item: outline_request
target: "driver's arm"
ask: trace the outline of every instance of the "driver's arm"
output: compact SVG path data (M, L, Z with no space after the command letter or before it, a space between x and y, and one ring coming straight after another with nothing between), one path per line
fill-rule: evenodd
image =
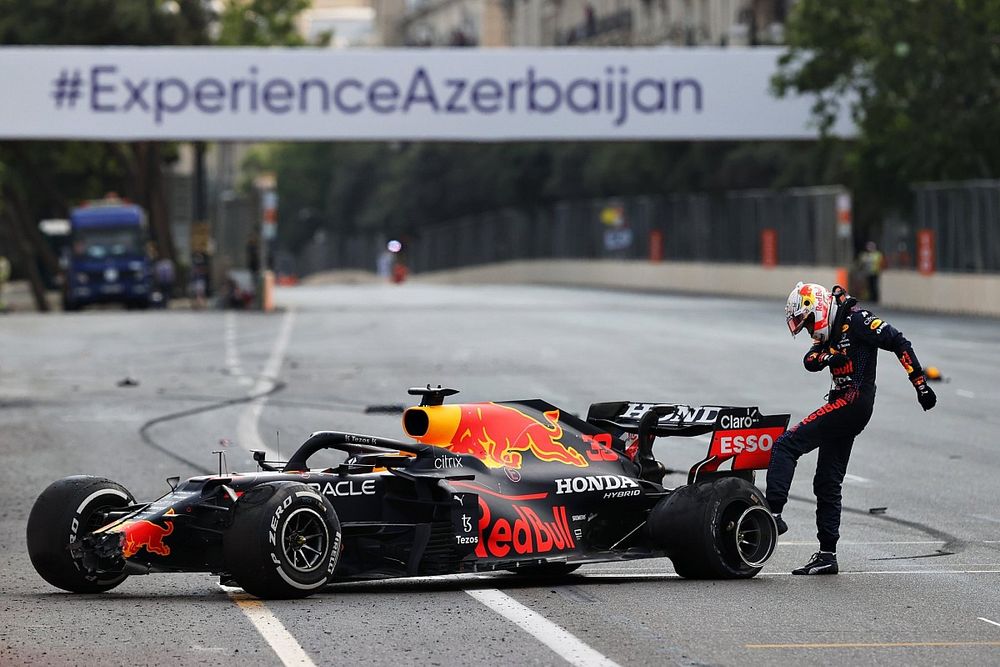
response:
M817 372L826 368L830 354L824 350L825 346L823 342L813 339L813 344L803 359L803 363L806 370L810 372Z
M916 390L918 401L925 411L936 406L936 395L927 384L923 369L913 350L912 345L899 330L867 311L860 311L852 314L852 330L860 332L860 337L866 339L882 349L893 352L907 373L908 378Z

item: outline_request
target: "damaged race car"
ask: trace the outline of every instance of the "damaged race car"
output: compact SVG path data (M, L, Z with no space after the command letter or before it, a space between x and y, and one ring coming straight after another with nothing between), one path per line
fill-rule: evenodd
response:
M27 525L27 550L38 573L54 587L90 594L110 590L132 575L169 572L211 572L261 598L301 598L337 581L504 570L538 576L560 576L585 564L668 556L681 577L712 579L752 578L774 551L778 532L762 493L753 483L755 470L767 468L772 444L787 428L789 415L762 415L757 408L608 401L592 405L585 421L541 400L459 404L443 403L457 390L431 386L409 390L422 401L403 413L403 430L414 442L331 431L314 432L286 462L267 461L263 452L254 452L258 472L226 474L220 462L220 474L168 480L172 490L153 502L138 502L124 486L100 477L74 476L52 483L34 503ZM666 470L652 453L656 437L711 435L708 456L691 467L686 484L672 488L662 485ZM312 455L330 449L347 453L346 461L332 467L309 468Z

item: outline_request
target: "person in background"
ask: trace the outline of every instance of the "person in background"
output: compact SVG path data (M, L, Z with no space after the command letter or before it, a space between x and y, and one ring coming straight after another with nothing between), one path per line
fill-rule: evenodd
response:
M816 518L819 549L804 566L793 571L795 575L838 574L836 553L841 517L841 490L854 440L866 427L874 409L877 353L881 348L895 354L916 392L917 403L926 411L934 407L937 399L909 342L899 330L862 307L838 285L831 291L818 284L798 282L786 301L786 322L793 337L804 329L812 336L812 345L802 361L807 371L814 372L830 369L832 384L826 403L775 440L767 475L766 498L773 514L779 535L789 530L781 515L786 502L798 459L815 448L819 450L813 488L817 499Z
M162 257L155 262L154 267L154 278L158 289L162 297L162 307L166 309L169 305L169 301L173 294L174 286L176 275L174 264L168 257Z
M865 276L868 290L868 300L877 304L880 300L880 275L884 265L884 258L882 253L878 249L876 243L872 241L867 241L865 248L859 256L859 263Z

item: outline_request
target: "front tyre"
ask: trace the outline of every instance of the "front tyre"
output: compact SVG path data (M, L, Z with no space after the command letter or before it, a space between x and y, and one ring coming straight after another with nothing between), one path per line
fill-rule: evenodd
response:
M341 546L341 527L336 513L329 501L307 485L294 482L278 482L260 485L249 490L236 503L233 524L224 537L223 542L226 570L245 591L261 598L273 599L306 597L330 582L338 560Z
M652 511L647 525L651 539L666 551L679 575L685 578L706 579L727 579L750 578L756 575L773 552L777 542L777 528L763 495L754 485L739 477L723 477L718 479L682 487L660 501Z
M44 490L33 506L28 519L26 534L29 557L38 574L55 587L78 593L98 593L113 589L128 577L123 573L94 573L85 571L79 562L72 558L69 545L108 523L106 512L135 503L134 497L125 487L108 479L79 475L56 481Z

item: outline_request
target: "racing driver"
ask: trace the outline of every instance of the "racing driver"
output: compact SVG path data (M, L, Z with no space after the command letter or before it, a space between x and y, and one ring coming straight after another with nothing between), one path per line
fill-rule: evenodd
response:
M910 342L893 326L863 308L838 285L830 291L818 284L799 282L789 295L786 305L786 320L793 337L805 328L811 335L813 343L803 360L806 371L817 372L827 367L832 375L832 386L826 403L776 440L768 470L766 496L781 535L788 529L781 515L799 456L819 448L814 484L819 549L804 566L793 571L795 575L838 574L836 553L841 515L841 489L854 439L866 426L872 414L876 389L875 380L878 347L893 352L900 361L916 391L918 402L925 411L935 407L936 398L914 353Z

